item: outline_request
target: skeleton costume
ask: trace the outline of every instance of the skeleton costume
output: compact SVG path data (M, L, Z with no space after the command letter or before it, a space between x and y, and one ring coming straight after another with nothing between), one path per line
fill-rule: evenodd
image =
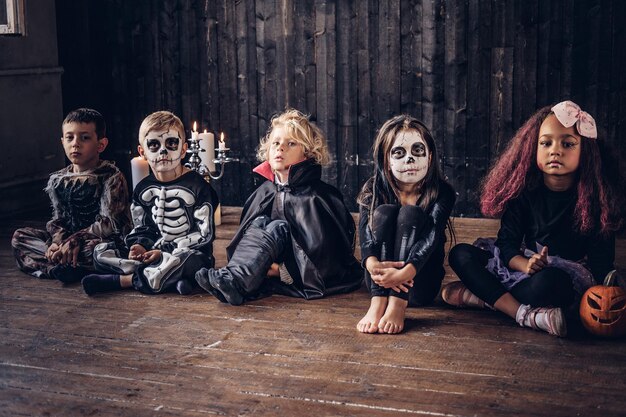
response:
M150 295L172 290L178 281L186 279L193 284L195 272L203 267L212 267L214 263L212 243L215 235L214 211L218 204L218 197L213 188L196 171L190 171L169 182L160 182L152 174L143 179L135 188L131 208L134 228L125 239L126 247L122 248L113 244L103 244L96 247L95 256L96 268L102 272L121 274L133 274L133 288ZM135 244L139 244L147 250L158 249L162 251L161 259L151 265L128 259L129 248Z
M69 241L72 246L80 246L77 266L93 271L93 255L94 247L103 242L120 240L130 229L130 217L128 209L128 188L123 175L112 162L102 161L95 169L74 174L72 165L52 174L45 189L49 196L53 210L53 216L46 226L46 230L31 228L22 228L15 231L11 241L18 266L23 271L39 278L50 278L49 272L55 266L46 259L45 254L51 244L61 245Z

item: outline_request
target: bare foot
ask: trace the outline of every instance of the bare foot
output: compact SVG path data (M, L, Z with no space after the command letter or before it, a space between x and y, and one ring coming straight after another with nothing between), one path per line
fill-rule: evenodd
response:
M388 301L388 297L375 296L371 298L371 302L368 311L365 316L361 319L357 325L357 329L361 332L366 333L375 333L379 331L377 324L383 315L387 306Z
M408 301L391 295L385 312L378 324L378 333L396 334L401 332L404 326L405 312L408 302Z

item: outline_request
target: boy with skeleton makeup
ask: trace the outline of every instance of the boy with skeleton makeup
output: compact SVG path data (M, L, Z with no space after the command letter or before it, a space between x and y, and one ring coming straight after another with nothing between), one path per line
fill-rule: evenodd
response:
M212 243L214 239L214 210L218 203L217 193L200 175L181 164L187 149L183 124L178 117L168 111L158 111L145 118L139 129L139 154L149 162L152 173L136 185L131 208L134 228L125 239L127 249L111 244L103 244L96 247L94 258L97 270L109 273L104 275L92 274L82 280L83 288L88 295L132 287L149 295L175 290L181 294L189 294L196 285L194 278L195 272L203 267L212 267L214 263Z
M57 279L65 283L77 282L84 276L93 271L93 250L98 243L118 239L130 229L127 185L123 175L113 163L99 159L107 145L106 126L103 116L93 109L81 108L68 113L62 124L63 135L61 142L70 165L63 169L51 174L46 189L52 203L53 217L46 225L46 230L23 228L16 230L11 241L17 262L21 270L36 277Z
M453 233L448 221L455 201L455 194L451 186L444 180L440 170L435 143L429 131L421 122L407 115L401 115L393 118L384 123L377 135L374 145L375 172L373 177L368 180L359 196L360 220L359 226L362 262L366 270L364 278L371 295L370 309L357 325L359 332L397 334L403 330L406 307L428 305L437 296L445 272L443 267L446 226Z

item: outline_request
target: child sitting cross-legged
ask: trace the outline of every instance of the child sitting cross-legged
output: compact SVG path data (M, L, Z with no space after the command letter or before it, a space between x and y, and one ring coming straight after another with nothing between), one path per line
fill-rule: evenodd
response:
M15 231L11 242L17 263L21 270L36 277L57 279L65 283L77 282L94 270L93 255L95 246L103 242L119 240L130 228L127 185L123 175L113 163L99 159L108 144L105 121L100 113L92 109L80 108L69 113L63 121L61 142L70 165L63 169L51 174L46 189L52 204L53 217L46 225L46 229L22 228Z
M501 217L501 224L496 241L480 239L474 245L460 244L451 249L449 263L461 280L449 284L442 289L442 298L449 304L460 307L490 307L511 317L521 326L537 329L559 337L567 336L568 324L577 321L580 295L590 286L601 282L609 271L614 270L615 248L615 234L624 224L624 196L616 161L598 134L594 119L573 102L566 101L539 109L517 132L484 181L480 206L485 215Z
M211 186L200 175L180 164L187 150L183 125L178 117L168 111L158 111L145 118L139 129L139 152L149 163L152 173L137 184L133 194L131 210L134 228L125 239L126 246L117 246L113 243L97 245L94 255L96 267L102 274L87 275L81 282L87 295L133 287L142 293L155 294L174 290L182 294L189 294L196 286L193 274L201 268L214 266L212 246L214 235L214 210L218 204L217 195Z

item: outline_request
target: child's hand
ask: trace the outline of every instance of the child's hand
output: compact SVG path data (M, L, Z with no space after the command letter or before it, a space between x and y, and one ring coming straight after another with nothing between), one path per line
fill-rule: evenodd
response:
M280 265L276 263L272 263L268 271L267 272L267 276L270 277L280 277L279 266Z
M400 261L380 261L374 256L370 256L366 261L365 265L367 270L371 274L369 275L374 275L374 271L376 270L388 268L400 268L404 266L404 262Z
M526 267L526 273L530 275L534 274L540 271L547 266L548 262L548 250L547 246L544 246L539 254L535 254L530 258L528 260Z
M387 267L374 269L372 275L372 280L377 284L385 288L390 288L397 292L408 292L409 288L413 286L413 278L415 277L416 273L415 267L410 263L404 264L404 262L392 262L390 263L404 265L401 269L394 267ZM380 263L384 264L385 262Z
M156 249L144 252L142 262L145 263L152 263L157 261L161 258L162 254L161 250Z
M52 243L48 248L45 254L46 259L51 262L53 261L54 254L60 249L59 245L55 243Z
M409 288L413 287L414 282L412 278L411 280L398 285L390 288L392 289L392 290L399 293L399 292L403 292L407 293L409 292Z
M130 249L128 258L131 260L142 261L146 252L146 250L143 246L138 244L133 244Z
M74 239L70 239L60 245L58 250L51 256L51 260L55 263L65 265L70 265L73 267L77 266L78 259L78 255L80 251L80 243Z

